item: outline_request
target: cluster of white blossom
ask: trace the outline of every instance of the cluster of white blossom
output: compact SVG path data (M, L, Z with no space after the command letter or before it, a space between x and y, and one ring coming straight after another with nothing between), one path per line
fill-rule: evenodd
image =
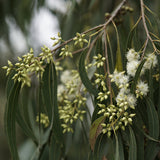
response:
M99 110L98 114L103 114L106 118L106 122L102 123L103 130L103 133L107 133L108 136L112 135L111 134L111 130L117 130L118 128L125 129L125 126L132 123L132 118L136 115L133 113L129 113L133 110L134 110L137 103L137 98L142 98L142 97L147 95L149 88L147 83L144 79L144 75L146 70L156 66L157 62L157 58L155 54L154 53L148 54L143 58L146 60L143 66L134 91L132 91L131 87L133 83L136 72L138 68L141 63L141 54L133 49L131 49L126 53L127 63L126 68L127 72L123 71L119 73L116 69L113 74L109 75L111 82L116 84L118 92L117 95L114 95L116 104L106 105L104 101L108 98L108 95L106 90L104 90L98 94L97 100L99 100L98 106L100 107L100 112ZM96 81L95 79L96 84L100 84L104 82L105 76L100 75L96 73L95 75L96 77Z

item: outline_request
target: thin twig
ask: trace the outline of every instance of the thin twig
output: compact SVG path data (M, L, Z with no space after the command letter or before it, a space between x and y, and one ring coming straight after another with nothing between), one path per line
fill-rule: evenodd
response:
M113 12L108 20L103 24L101 24L90 29L81 33L81 34L85 34L98 29L104 27L106 27L116 16L121 8L126 2L126 0L123 0ZM74 37L70 39L61 44L55 48L51 51L53 53L58 49L72 41L73 41Z
M148 28L147 27L145 16L144 11L144 4L143 0L140 0L141 6L141 12L142 20L146 35L146 40L143 50L141 58L141 61L143 59L147 45L149 40L150 40L154 49L155 52L157 50L150 35L149 32Z

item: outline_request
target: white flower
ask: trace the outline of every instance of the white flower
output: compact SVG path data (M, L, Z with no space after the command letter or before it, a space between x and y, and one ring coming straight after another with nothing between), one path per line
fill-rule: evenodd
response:
M128 94L127 97L127 101L130 107L134 109L134 107L136 104L137 99L136 98L133 94Z
M127 71L128 75L130 75L134 77L140 62L141 61L135 60L128 62L127 65Z
M117 70L115 71L114 72L112 76L111 81L116 83L118 85L120 83L120 79L124 76L124 72L117 72Z
M129 81L129 76L125 75L123 75L119 80L119 85L127 85Z
M148 84L143 82L144 81L139 81L136 87L137 88L136 93L138 98L139 95L146 96L149 90Z
M126 101L126 97L127 99L126 95L129 94L130 90L125 88L121 88L116 98L117 105L118 104L122 101Z
M130 62L134 60L138 60L140 56L138 52L134 52L136 51L134 49L130 49L127 53L126 57L129 63Z
M143 67L146 69L150 69L151 67L155 67L158 62L157 60L157 56L153 53L149 54L148 54L146 58L146 61Z
M66 70L62 72L61 77L61 82L65 84L66 83L71 80L71 72L72 71Z

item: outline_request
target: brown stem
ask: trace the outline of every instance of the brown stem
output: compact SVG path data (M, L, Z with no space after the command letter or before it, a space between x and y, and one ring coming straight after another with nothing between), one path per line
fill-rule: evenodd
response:
M121 8L126 2L126 0L123 0L113 12L108 20L103 24L101 24L90 29L81 33L81 34L85 34L90 32L94 30L96 30L103 27L105 28L116 16ZM56 47L56 48L51 51L52 53L56 51L58 49L72 41L73 41L74 38L72 38L66 41L60 45Z
M155 52L157 50L150 35L149 32L148 28L147 27L145 16L144 11L144 4L143 0L140 0L141 8L141 12L142 20L144 28L146 35L146 41L144 46L143 51L141 58L141 61L143 59L147 45L149 40L150 40L154 49Z

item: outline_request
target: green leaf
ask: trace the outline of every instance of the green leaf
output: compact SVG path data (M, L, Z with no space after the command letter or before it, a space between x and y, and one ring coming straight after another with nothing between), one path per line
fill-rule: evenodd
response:
M60 143L61 142L63 138L62 139L63 135L62 132L61 123L59 118L59 114L57 100L57 77L55 67L56 66L52 63L51 63L46 66L44 74L43 74L41 90L43 99L44 100L44 104L46 107L47 113L49 117L50 122L53 130L53 133L56 137L56 141L57 139Z
M114 27L116 31L117 41L117 45L116 58L116 62L115 69L118 69L116 70L120 72L123 71L123 67L122 58L120 46L120 42L117 28L115 24L113 22Z
M144 160L144 136L142 132L137 128L135 128L134 131L136 133L136 137L137 149L137 160Z
M37 138L35 136L32 129L27 125L22 116L19 110L20 109L17 109L16 114L16 121L21 128L25 135L29 137L33 140L36 145L38 144Z
M148 119L149 135L155 139L158 139L159 135L159 121L157 112L153 103L150 98L146 98L147 112ZM152 141L148 141L147 146L145 152L145 159L148 160L154 159L156 155L158 152L159 147L156 145L158 145L157 143Z
M94 148L96 141L97 138L102 131L102 126L100 125L104 122L105 118L106 117L102 116L100 117L93 122L90 129L89 138L90 145L92 150L94 150Z
M158 139L159 135L159 124L158 115L155 107L153 103L150 98L146 98L147 112L148 119L149 131L149 135L156 139Z
M138 106L137 106L135 110L136 110L136 114L133 124L134 133L136 133L135 136L136 136L137 150L137 160L144 160L144 137L145 139L143 132L143 130L141 129L144 125L142 118L140 114L141 113L139 113L137 108L138 108L142 109L140 107L142 106L140 105Z
M53 110L53 87L54 83L53 85L54 82L53 77L54 79L53 74L53 66L51 64L47 64L47 65L43 74L41 89L42 95L44 101L44 105L46 108L47 114L49 118L50 122L51 121L53 114L52 116Z
M121 134L118 132L117 136L118 142L118 144L119 148L118 146L119 152L118 150L119 154L119 160L124 160L124 150L122 138Z
M130 133L129 138L129 160L137 160L137 148L136 139L133 131L131 127L129 125L129 135Z
M21 84L17 82L16 82L12 88L8 97L7 102L6 108L5 111L5 129L6 133L9 146L11 153L13 159L17 160L19 159L17 150L16 141L16 132L15 128L16 112L18 104L19 93L21 88Z
M127 40L126 51L131 48L133 48L132 42L134 34L135 34L136 27L137 27L141 19L141 16L137 21L136 23L131 30L128 36Z
M88 77L88 76L85 69L85 64L86 52L85 51L81 54L79 62L79 71L80 77L82 81L82 82L89 92L96 96L98 95L98 91L96 87L93 85L92 84Z
M49 160L59 160L61 156L61 147L59 143L57 143L55 138L53 137L55 136L52 136L51 143L49 147L49 151L50 149L49 154Z
M116 145L115 158L115 160L120 160L119 151L119 144L117 135L115 133Z
M136 88L137 83L140 76L141 71L146 60L144 59L140 64L138 67L137 71L136 71L135 75L131 88L131 92L134 93Z

